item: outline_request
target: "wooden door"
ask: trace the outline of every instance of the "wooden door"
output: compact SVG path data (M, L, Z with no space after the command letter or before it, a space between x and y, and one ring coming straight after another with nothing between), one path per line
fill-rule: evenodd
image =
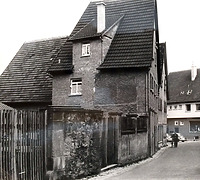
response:
M108 119L108 130L107 145L107 165L110 165L115 163L116 159L116 155L115 151L116 153L115 148L116 148L115 143L115 122L113 118L111 117L109 118Z

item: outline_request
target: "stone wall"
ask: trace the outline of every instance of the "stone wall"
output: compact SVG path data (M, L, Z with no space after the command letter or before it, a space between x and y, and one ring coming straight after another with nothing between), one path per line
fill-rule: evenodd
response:
M137 71L131 70L125 69L127 70L115 70L103 72L103 71L96 75L95 82L95 95L94 104L96 108L101 108L99 109L110 111L128 113L146 113L147 111L147 102L146 95L147 97L146 84L146 76L147 72L144 70Z
M119 159L119 163L121 164L125 164L137 161L143 159L147 158L148 156L148 137L147 133L143 132L145 133L131 134L125 135L121 135L120 139L119 150L120 148L119 154L120 152Z
M122 134L121 124L122 120L122 114L115 112L104 112L95 110L73 109L62 107L53 107L52 110L48 127L48 139L52 139L52 144L48 143L48 147L47 151L49 164L47 164L49 173L51 171L48 179L54 180L69 179L75 179L88 176L89 175L99 173L102 168L112 164L125 164L137 161L146 158L148 155L148 136L147 132L140 132L136 125L136 132L133 134Z
M53 178L58 180L61 179L74 179L86 176L91 174L95 174L99 172L101 168L100 146L101 136L101 130L102 112L98 111L75 110L53 109L53 118L52 141L52 147L53 169Z

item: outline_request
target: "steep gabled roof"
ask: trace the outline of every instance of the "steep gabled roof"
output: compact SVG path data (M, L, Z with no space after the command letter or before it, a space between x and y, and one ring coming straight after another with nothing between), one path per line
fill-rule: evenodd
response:
M192 102L196 102L200 101L200 69L198 69L196 79L193 81L191 81L191 70L180 71L176 72L169 73L168 80L169 99L168 103L181 103Z
M90 22L81 29L75 34L72 36L71 36L69 40L78 40L82 39L93 38L101 36L103 34L117 22L124 16L122 15L117 15L113 16L107 16L106 21L106 27L104 31L100 33L97 33L97 20L96 18L91 20Z
M9 65L0 77L0 101L5 102L47 102L51 103L52 91L52 80L51 76L46 72L50 68L53 59L60 49L62 45L66 42L67 38L63 37L64 38L59 38L44 40L25 43L22 46L13 59Z
M151 66L153 50L153 37L154 25L156 13L155 0L104 0L106 7L106 21L108 21L108 17L123 15L123 17L120 21L118 29L112 42L105 59L99 68L101 69L110 68L136 67L149 67ZM91 2L87 8L79 21L70 36L70 38L76 37L76 41L78 39L77 37L80 33L85 31L90 35L94 34L95 26L91 26L92 21L96 19L97 13L97 7L96 2ZM92 27L94 28L88 28L88 26ZM83 34L79 37L82 38Z
M167 60L167 54L166 45L166 41L165 43L161 43L159 44L160 56L160 65L159 70L160 74L162 74L164 70L163 68L165 68L165 72L166 76L168 75L168 71Z

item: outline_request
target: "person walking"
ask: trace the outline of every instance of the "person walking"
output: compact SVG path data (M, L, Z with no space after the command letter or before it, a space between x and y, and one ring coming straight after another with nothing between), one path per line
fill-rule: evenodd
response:
M176 132L174 133L173 133L171 137L172 137L172 147L173 147L177 148L179 140L178 135Z

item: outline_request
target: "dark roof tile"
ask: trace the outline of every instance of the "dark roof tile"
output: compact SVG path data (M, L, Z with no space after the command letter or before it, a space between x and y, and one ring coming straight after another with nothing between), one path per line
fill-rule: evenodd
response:
M116 17L124 15L120 22L117 31L109 49L103 64L99 67L100 69L112 67L118 68L127 67L139 67L146 66L150 67L151 65L153 53L153 36L155 16L156 12L155 1L153 0L104 0L106 7L106 21L110 21L108 17ZM96 32L96 27L91 25L96 20L97 13L96 2L91 2L80 19L70 36L71 38L76 37L76 39L84 37L85 32L85 37L89 37L88 34L93 36Z
M64 72L72 71L73 67L72 62L72 42L68 41L66 41L60 49L60 50L57 55L53 60L53 62L51 66L48 71L49 73L54 74L54 73L63 71Z
M51 59L57 54L61 47L68 38L64 37L63 38L59 38L44 40L25 43L22 46L13 59L9 65L0 77L0 101L5 102L47 102L51 103L52 91L52 80L51 76L46 72L50 67L52 63Z
M114 16L110 16L106 18L106 26L105 30L101 33L97 33L97 22L96 18L91 20L90 22L79 31L70 38L70 40L77 40L84 39L88 38L97 37L103 34L104 33L110 28L124 16L122 15L116 15Z
M199 88L200 80L200 69L198 69L196 79L193 81L191 81L191 70L181 71L169 73L168 80L169 98L168 104L169 103L181 103L192 102L196 102L200 101L200 92Z

